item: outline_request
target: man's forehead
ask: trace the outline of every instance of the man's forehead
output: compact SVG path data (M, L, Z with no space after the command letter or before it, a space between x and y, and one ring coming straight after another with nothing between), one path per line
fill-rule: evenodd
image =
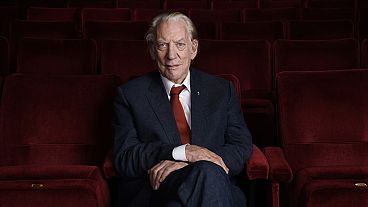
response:
M157 40L163 39L167 39L168 38L175 41L184 40L186 40L188 36L186 27L185 23L181 20L170 20L168 21L162 22L158 25L157 30Z

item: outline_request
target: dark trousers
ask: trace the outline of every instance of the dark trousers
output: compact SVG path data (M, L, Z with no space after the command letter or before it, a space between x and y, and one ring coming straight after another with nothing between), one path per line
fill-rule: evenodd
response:
M211 162L205 161L198 161L200 162L193 163L181 169L171 173L160 186L158 190L153 192L151 199L151 206L154 207L221 207L246 207L246 199L241 190L232 183L229 177L221 167Z

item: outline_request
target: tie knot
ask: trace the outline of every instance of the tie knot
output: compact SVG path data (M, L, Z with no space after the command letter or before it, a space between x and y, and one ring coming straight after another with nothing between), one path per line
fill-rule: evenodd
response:
M170 95L178 95L186 88L183 84L182 86L174 87L174 86L171 88Z

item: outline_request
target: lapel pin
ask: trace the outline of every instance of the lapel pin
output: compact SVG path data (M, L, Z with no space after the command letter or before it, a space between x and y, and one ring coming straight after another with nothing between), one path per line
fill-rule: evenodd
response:
M198 91L196 92L199 97L200 93L200 92Z

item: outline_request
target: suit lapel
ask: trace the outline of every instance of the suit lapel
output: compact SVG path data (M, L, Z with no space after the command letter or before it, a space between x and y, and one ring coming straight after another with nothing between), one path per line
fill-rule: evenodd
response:
M191 116L192 120L191 121L192 125L191 129L192 137L191 144L195 144L201 141L201 137L205 136L206 132L205 129L206 129L205 125L206 123L205 119L208 114L208 91L205 85L200 78L195 70L191 70Z
M147 94L147 98L157 118L160 122L166 134L169 143L176 144L180 144L181 142L180 136L176 126L176 122L173 116L171 106L166 93L162 82L158 72L154 74L153 82L152 80Z

